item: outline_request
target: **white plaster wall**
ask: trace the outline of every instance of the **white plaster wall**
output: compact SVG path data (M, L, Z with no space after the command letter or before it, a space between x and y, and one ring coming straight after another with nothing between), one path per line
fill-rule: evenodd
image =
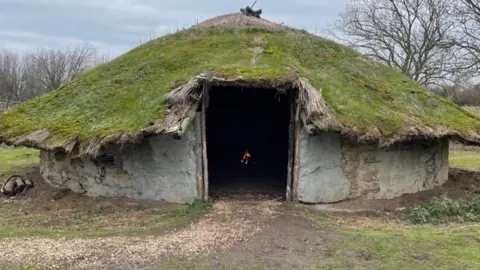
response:
M448 179L448 150L449 152L448 140L443 140L439 142L428 142L411 144L404 147L399 146L392 149L378 149L374 146L354 146L344 145L342 149L344 160L345 175L353 185L350 193L349 198L355 198L363 196L372 199L389 199L409 193L415 193L421 191L432 189L445 183Z
M351 183L344 176L342 160L342 154L339 136L337 133L328 132L322 133L317 136L310 136L302 132L300 138L300 174L297 192L297 197L299 201L307 203L326 203L340 201L346 199L349 195Z
M118 167L99 166L89 159L77 160L71 160L68 156L57 161L53 153L42 151L40 168L43 176L53 186L70 189L78 193L84 193L90 196L123 196L135 199L143 199L164 200L169 202L182 203L190 202L197 198L196 177L195 133L193 125L188 128L181 140L176 140L169 136L163 135L150 137L134 149L124 153L119 159L121 162Z
M137 190L141 190L142 196L157 199L162 199L171 202L188 202L192 201L197 197L196 176L195 132L191 127L184 135L182 140L176 140L169 136L161 136L151 137L147 143L124 157L124 168L131 176L132 181L134 182Z
M448 140L443 140L439 142L430 142L389 149L380 149L372 145L344 145L337 133L325 132L315 136L311 136L301 133L300 154L300 175L297 193L297 199L302 202L311 203L330 203L352 198L365 197L371 199L388 199L400 196L407 193L412 193L432 189L445 183L448 179Z

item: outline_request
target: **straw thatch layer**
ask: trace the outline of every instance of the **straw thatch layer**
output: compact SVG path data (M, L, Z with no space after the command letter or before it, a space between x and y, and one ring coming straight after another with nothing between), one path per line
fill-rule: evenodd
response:
M153 122L147 127L136 133L118 133L99 139L82 142L75 138L66 141L52 143L48 143L49 132L44 130L35 131L25 136L5 139L6 145L25 146L52 151L63 151L71 154L76 157L90 156L97 157L113 147L121 151L127 147L132 147L139 143L146 137L163 134L173 134L182 132L182 128L194 120L194 115L201 103L204 89L208 89L211 85L224 87L235 86L257 88L274 88L280 91L294 90L298 92L298 106L300 106L300 116L303 127L311 136L323 131L332 131L339 132L343 138L352 143L376 143L380 148L390 146L398 142L423 139L428 140L438 139L446 137L468 144L480 145L480 134L473 132L468 137L455 130L441 126L434 128L419 124L411 126L401 131L386 140L378 129L373 129L366 132L361 132L347 127L335 120L323 98L321 89L314 88L305 78L299 77L293 80L280 83L266 80L253 80L240 77L233 79L228 79L217 77L210 73L202 73L192 79L187 83L176 88L166 94L164 100L167 108L167 112L164 118Z
M7 143L44 149L71 152L75 156L97 155L109 151L135 145L146 137L158 134L169 134L179 139L195 116L205 89L214 86L228 86L232 85L263 88L270 87L282 91L297 89L302 125L309 134L327 130L339 132L350 141L376 143L382 147L398 141L439 138L446 136L470 143L479 144L480 119L449 101L433 94L403 74L369 59L350 48L320 37L265 20L239 14L228 14L207 20L189 29L171 34L144 44L107 63L85 73L68 84L37 99L30 100L0 116L0 134Z
M236 28L234 29L252 27L271 29L278 30L293 30L293 29L284 25L276 23L260 18L250 16L246 16L241 13L232 13L214 17L206 20L198 24L193 26L192 28Z

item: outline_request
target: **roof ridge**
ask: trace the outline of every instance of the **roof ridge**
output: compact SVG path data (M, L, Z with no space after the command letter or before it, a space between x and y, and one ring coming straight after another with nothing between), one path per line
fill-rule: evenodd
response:
M216 16L205 20L193 26L192 28L234 28L257 27L270 29L281 30L291 29L283 24L273 22L262 18L258 18L254 16L248 16L240 12L232 13Z

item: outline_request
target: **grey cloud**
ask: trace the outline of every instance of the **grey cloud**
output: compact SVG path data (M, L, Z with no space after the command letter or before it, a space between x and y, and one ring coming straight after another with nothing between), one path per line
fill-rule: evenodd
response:
M61 46L69 42L87 40L99 45L102 50L121 53L136 45L144 39L152 35L159 36L178 28L191 26L196 20L201 21L214 16L238 11L240 7L245 6L245 1L235 0L229 1L221 0L199 1L183 0L169 1L145 0L0 0L0 41L5 46L17 46L21 43L23 48L34 48L38 46ZM256 7L263 9L264 13L263 17L270 20L284 23L296 27L312 30L316 27L323 26L335 18L346 0L298 0L294 5L292 1L268 0L259 0ZM26 33L32 33L27 37L14 36L13 32Z

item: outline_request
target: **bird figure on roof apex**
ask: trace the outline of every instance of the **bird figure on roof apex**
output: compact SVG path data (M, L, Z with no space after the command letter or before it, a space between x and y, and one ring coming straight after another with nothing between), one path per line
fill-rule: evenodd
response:
M254 10L253 9L257 1L255 1L250 8L250 6L248 6L245 8L241 8L240 11L247 16L252 16L258 18L260 18L260 16L262 13L262 9Z

